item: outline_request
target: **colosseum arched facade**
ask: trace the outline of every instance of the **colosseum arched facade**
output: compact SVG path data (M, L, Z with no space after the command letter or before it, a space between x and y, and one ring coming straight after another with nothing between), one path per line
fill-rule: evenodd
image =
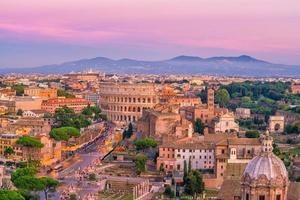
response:
M142 110L152 108L158 103L158 96L155 89L155 85L151 83L134 83L104 82L100 84L100 106L103 111L107 114L108 120L125 123L132 122L136 122L142 115Z

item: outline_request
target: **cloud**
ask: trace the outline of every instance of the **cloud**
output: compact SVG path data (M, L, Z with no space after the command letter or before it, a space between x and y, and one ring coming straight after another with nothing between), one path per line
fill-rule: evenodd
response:
M80 44L81 43L85 44L92 43L97 43L106 42L113 39L118 38L124 35L120 32L116 32L101 30L84 30L74 29L69 27L53 26L49 26L39 25L33 26L18 24L0 23L0 36L5 37L10 37L17 36L22 39L27 40L53 40L65 42L76 43Z

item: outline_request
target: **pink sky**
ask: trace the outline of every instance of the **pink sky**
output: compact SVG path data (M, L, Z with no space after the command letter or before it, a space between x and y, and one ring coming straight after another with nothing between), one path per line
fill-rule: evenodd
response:
M5 53L0 59L0 66L21 65L25 66L54 63L83 57L106 56L115 58L126 57L155 60L183 54L188 54L206 57L208 56L248 54L275 62L291 64L300 64L300 3L296 0L253 0L249 1L241 0L41 0L0 0L0 53ZM60 48L60 54L47 59L48 52L55 54L55 48ZM19 61L9 61L13 56L17 57L21 56ZM73 54L68 53L70 46L74 49ZM1 43L5 44L1 49ZM25 52L26 48L31 50Z

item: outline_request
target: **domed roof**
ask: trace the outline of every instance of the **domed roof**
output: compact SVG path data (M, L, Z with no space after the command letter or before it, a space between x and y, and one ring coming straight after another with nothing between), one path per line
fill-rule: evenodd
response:
M268 180L275 179L278 177L287 178L288 178L288 174L284 164L279 158L272 153L264 154L265 153L262 154L257 156L252 159L247 165L243 175L244 177L248 175L249 175L251 179L258 179L261 175L265 175Z

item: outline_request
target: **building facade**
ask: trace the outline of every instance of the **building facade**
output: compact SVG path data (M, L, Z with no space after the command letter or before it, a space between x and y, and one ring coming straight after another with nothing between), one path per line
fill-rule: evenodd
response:
M134 83L136 84L128 83L107 82L105 83L100 83L100 106L103 111L107 116L109 120L116 122L126 123L131 122L136 122L142 115L142 110L153 108L158 102L158 97L155 89L155 85L150 83Z
M187 167L190 162L191 169L200 169L204 170L209 169L214 169L215 161L215 153L214 146L206 143L202 140L196 137L188 137L183 139L175 141L167 141L163 142L163 144L159 146L159 156L157 159L157 170L163 167L165 171L169 172L174 171L183 171L186 162Z
M16 134L1 134L0 137L0 155L3 156L4 156L5 152L5 149L11 147L9 148L14 148L14 146L18 138Z
M56 98L57 96L57 89L47 88L25 88L24 90L24 94L30 96L35 96L43 98Z
M222 133L235 131L238 132L239 130L239 126L237 122L235 122L235 119L234 114L229 112L229 113L224 114L220 116L215 119L214 128L215 133L217 133L224 132Z
M60 108L66 106L73 109L76 113L78 113L80 112L91 103L85 99L81 98L68 98L61 97L57 98L54 98L42 101L41 109L47 111L45 112L54 113L57 108Z
M237 117L238 118L243 119L252 117L251 116L251 110L248 108L236 108L236 112L235 113Z

